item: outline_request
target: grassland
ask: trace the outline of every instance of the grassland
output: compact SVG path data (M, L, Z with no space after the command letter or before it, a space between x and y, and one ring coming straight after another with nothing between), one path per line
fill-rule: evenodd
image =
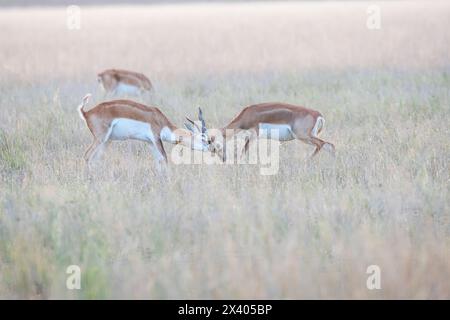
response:
M450 298L450 142L450 5L443 2L381 2L381 30L366 29L367 3L323 3L179 5L136 7L82 7L81 30L67 30L65 8L0 9L0 297L33 299L164 298ZM152 170L153 163L147 144L135 142L111 144L91 180L85 178L82 155L92 136L75 111L85 93L92 92L96 103L105 99L96 86L96 72L113 66L145 72L155 84L155 93L139 100L159 107L179 126L185 115L194 116L197 106L202 106L210 128L226 124L244 105L266 101L282 101L308 106L321 111L328 122L322 136L337 145L336 159L322 153L313 163L305 162L312 149L298 142L282 144L279 174L262 177L257 166L169 165L167 179L161 181ZM82 290L66 289L67 265L80 265L82 272ZM373 263L381 268L381 290L366 289L366 268Z

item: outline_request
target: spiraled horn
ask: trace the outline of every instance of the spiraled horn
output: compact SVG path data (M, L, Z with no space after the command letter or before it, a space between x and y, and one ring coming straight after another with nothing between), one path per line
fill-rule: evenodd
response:
M201 108L199 106L199 113L198 117L201 122L202 126L201 131L203 134L206 133L206 125Z

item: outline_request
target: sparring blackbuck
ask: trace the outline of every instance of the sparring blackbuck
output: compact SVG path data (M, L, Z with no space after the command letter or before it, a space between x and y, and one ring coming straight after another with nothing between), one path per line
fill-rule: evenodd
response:
M217 139L217 134L210 134L210 149L215 152L224 160L226 159L226 153L223 141L243 131L247 131L248 135L244 147L244 152L248 153L249 145L255 138L273 139L281 141L288 141L296 139L316 147L311 157L314 157L319 151L323 149L334 155L335 151L334 145L319 138L318 137L324 126L325 120L320 112L300 106L283 103L262 103L245 107L229 124L222 128L218 129L222 139Z
M114 69L109 69L102 72L97 75L97 79L107 93L117 94L125 94L136 95L148 91L152 91L152 85L150 81L144 74L126 70Z
M85 108L91 95L87 94L83 99L78 108L80 116L86 123L94 138L92 143L86 151L84 156L89 168L92 160L96 159L99 154L104 148L107 142L113 140L126 140L131 139L144 141L149 143L153 155L160 169L163 163L167 163L167 156L163 145L163 141L175 144L180 144L195 150L204 151L208 151L210 139L206 136L205 122L201 111L199 107L199 121L203 126L202 128L191 120L187 118L189 122L186 126L192 130L176 127L158 108L148 106L129 100L115 100L101 103L86 112Z

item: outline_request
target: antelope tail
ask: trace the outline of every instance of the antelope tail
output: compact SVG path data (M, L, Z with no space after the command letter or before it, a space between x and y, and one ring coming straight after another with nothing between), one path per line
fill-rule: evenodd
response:
M323 128L325 123L325 119L321 116L320 115L317 119L315 124L312 130L312 135L316 137L317 137L319 133L320 133Z
M84 108L87 104L91 96L91 95L89 92L88 95L87 93L83 99L82 98L82 103L78 106L78 110L80 118L83 120L85 120L85 113Z

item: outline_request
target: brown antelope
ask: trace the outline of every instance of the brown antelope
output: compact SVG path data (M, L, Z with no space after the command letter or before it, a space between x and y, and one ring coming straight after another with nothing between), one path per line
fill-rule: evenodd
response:
M152 89L152 85L149 79L143 74L125 70L113 69L108 69L98 74L97 76L98 81L103 87L106 92L116 94L139 94L145 91L149 91Z
M202 124L202 129L191 120L187 118L187 120L196 126L196 130L189 130L178 128L156 107L151 107L129 100L115 100L101 103L88 111L84 109L88 102L91 95L87 94L83 99L78 108L80 116L86 123L94 138L93 142L85 152L85 159L88 165L88 168L93 159L103 150L107 142L113 140L125 140L132 139L144 141L149 143L153 154L158 165L167 161L167 156L163 146L163 141L169 142L173 144L181 144L195 150L205 151L209 150L208 138L206 132L205 121L199 108L199 119Z
M335 149L333 144L320 139L318 136L324 126L325 120L320 112L299 106L283 103L262 103L245 107L228 125L218 130L223 139L227 139L242 131L247 131L251 134L246 140L244 147L245 154L247 152L251 141L256 138L275 139L281 141L288 141L296 139L316 147L314 152L311 157L314 157L322 148L334 155ZM217 135L210 134L210 150L217 153L224 161L226 157L224 148L222 143L216 139ZM274 129L277 135L272 135Z

